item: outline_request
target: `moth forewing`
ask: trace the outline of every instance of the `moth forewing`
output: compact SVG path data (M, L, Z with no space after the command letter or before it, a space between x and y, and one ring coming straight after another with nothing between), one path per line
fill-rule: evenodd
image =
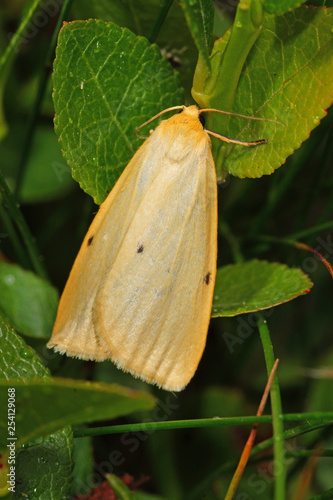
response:
M171 390L180 390L187 384L194 374L204 349L210 316L216 268L216 181L213 163L206 155L196 155L192 151L180 164L171 161L166 157L162 158L159 174L151 185L145 192L141 203L133 216L132 223L123 241L121 249L96 298L94 317L98 325L96 329L103 338L103 344L108 346L108 355L122 368L146 380Z
M200 360L205 345L211 310L216 270L217 236L217 184L209 137L198 120L199 112L195 106L191 106L182 112L162 122L135 154L97 214L80 249L62 296L52 337L48 346L72 356L97 360L110 359L123 369L149 382L174 391L182 390L192 377Z

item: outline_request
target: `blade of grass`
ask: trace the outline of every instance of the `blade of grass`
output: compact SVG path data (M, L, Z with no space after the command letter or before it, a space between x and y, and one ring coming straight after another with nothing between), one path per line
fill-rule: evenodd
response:
M23 16L22 20L17 30L10 40L8 45L0 58L0 65L1 83L6 79L8 72L9 68L17 53L18 53L19 47L24 38L24 34L29 26L29 24L34 15L39 8L42 3L42 0L35 0L31 5L27 12Z
M259 423L253 424L253 426L248 439L245 445L239 462L225 497L225 500L232 500L233 498L242 476L249 458L253 445L257 432L258 427ZM275 362L268 379L261 401L257 412L257 416L261 416L264 410L267 400L272 383L275 375L279 360L277 359Z
M24 41L24 37L36 13L42 4L42 0L33 0L28 3L28 7L24 10L21 22L18 28L11 38L6 48L0 57L0 113L1 117L0 122L2 126L0 130L0 140L7 134L7 126L4 115L3 102L4 89L10 70L12 64L15 59L15 56L18 54L21 43Z
M158 16L154 24L148 37L148 39L150 43L154 43L157 37L165 19L172 4L173 0L164 0L162 5Z
M199 500L206 493L210 486L216 479L234 469L237 464L234 462L229 462L220 466L213 471L203 480L199 483L189 492L183 497L187 500ZM306 422L306 423L288 430L284 432L283 437L284 440L293 439L301 435L326 426L331 425L332 421L329 419L322 418L319 412L311 415L309 414L302 414L307 421L307 417L312 418L316 418L315 415L319 416L317 422ZM273 438L270 438L254 446L251 453L251 457L263 452L273 446ZM299 417L300 413L295 415L283 415L284 420L288 421L295 420L295 416ZM261 417L257 417L259 421L263 421L268 416L263 416ZM251 463L257 461L257 459L253 460L251 458ZM266 454L264 458L266 461Z
M257 423L268 423L272 422L272 415L266 415L262 416L232 417L220 418L216 417L204 419L195 419L171 421L135 423L109 426L78 429L73 431L74 437L82 437L131 432L159 430L174 429L202 428L209 427L238 425L249 425ZM308 422L302 426L295 427L296 432L301 434L329 424L333 422L333 412L314 412L312 413L303 413L287 414L283 415L283 420L287 422L291 422L303 420L315 422ZM294 437L293 428L284 433L284 438L287 439ZM254 448L260 446L264 443L269 442L268 449L272 444L272 440L267 440ZM320 421L317 426L316 420Z
M13 195L10 191L0 170L0 192L8 208L8 212L17 226L21 235L34 270L41 277L47 279L47 274L44 266L40 258L38 249L35 241L31 234L28 226Z
M275 377L272 384L271 391L271 405L272 411L273 433L274 467L275 484L274 485L274 500L285 500L286 496L286 466L284 442L284 432L282 407L278 377ZM270 374L275 362L275 358L269 332L265 318L261 313L257 313L256 315L258 327L263 348L265 358L267 373Z

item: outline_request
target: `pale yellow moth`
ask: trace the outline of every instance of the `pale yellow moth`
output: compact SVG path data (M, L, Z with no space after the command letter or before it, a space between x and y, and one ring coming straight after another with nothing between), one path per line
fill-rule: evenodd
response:
M177 106L168 110L181 109L181 113L161 122L135 154L99 210L87 233L72 269L60 301L53 333L48 345L61 353L88 360L111 360L119 367L137 377L171 391L181 391L194 375L204 350L210 318L216 271L217 245L217 181L208 133L227 141L248 145L262 142L245 143L231 140L205 130L199 119L201 111L195 106Z

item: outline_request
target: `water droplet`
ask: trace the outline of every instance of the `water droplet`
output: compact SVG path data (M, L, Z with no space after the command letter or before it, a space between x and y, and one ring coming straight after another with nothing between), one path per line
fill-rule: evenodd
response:
M11 284L15 283L16 279L14 275L6 275L4 279L5 283L10 284L8 285L13 285Z
M314 116L313 119L314 126L315 125L319 125L320 121L320 118L318 116Z
M99 52L100 48L98 40L96 43L95 53Z
M242 23L240 21L236 21L235 26L237 28L242 28Z
M75 76L72 74L74 73L70 71L69 73L69 77L73 78L71 77Z
M81 81L80 89L83 90L84 83L85 82Z
M72 124L73 122L73 121L70 117L69 119L69 124Z

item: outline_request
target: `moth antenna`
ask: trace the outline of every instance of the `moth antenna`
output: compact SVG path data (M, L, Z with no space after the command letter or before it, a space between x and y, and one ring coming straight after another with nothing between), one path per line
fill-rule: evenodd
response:
M187 107L183 105L179 105L181 106L176 106L168 108L155 115L155 116L151 118L147 121L139 126L135 131L136 138L145 139L148 137L138 135L137 132L142 128L153 121L157 118L166 113L174 110L181 109L183 110Z
M257 117L253 117L235 113L225 111L216 109L204 108L206 109L200 109L199 111L200 113L207 112L216 112L222 114L239 117L242 118L259 121L266 121L278 124L283 126L286 127L286 125L281 122L271 119Z
M231 143L238 144L245 146L252 146L269 143L267 139L261 139L254 141L243 141L235 139L231 139L226 136L216 133L213 132L206 129L205 130L208 134L221 140L227 143Z

